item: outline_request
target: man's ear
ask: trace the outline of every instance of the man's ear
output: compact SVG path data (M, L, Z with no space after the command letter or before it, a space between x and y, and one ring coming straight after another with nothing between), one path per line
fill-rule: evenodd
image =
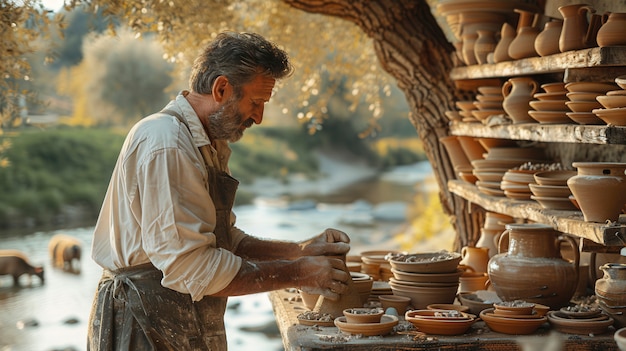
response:
M218 76L215 80L212 89L212 94L215 101L219 103L223 101L228 98L231 93L232 87L229 83L228 78L224 76Z

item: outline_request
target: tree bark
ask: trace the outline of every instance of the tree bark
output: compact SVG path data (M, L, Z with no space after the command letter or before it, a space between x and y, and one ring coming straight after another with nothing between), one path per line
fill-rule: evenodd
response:
M440 198L444 211L451 216L451 221L457 233L456 249L474 243L478 236L481 216L471 216L471 204L448 191L447 184L448 180L456 178L452 164L443 146L439 141L440 137L449 135L448 120L445 115L445 110L455 110L455 96L459 93L450 77L450 72L454 65L453 58L454 48L448 41L425 0L282 0L289 5L304 11L334 16L353 22L372 38L375 51L383 68L396 79L399 87L404 92L410 108L410 119L423 143L426 154L433 168L440 191ZM482 209L474 209L480 213Z

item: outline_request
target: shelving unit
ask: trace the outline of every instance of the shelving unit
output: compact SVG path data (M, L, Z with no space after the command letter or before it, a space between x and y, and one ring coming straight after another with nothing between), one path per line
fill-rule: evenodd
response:
M626 74L626 47L589 48L542 57L536 57L512 61L455 68L451 73L451 78L455 80L459 86L478 86L487 80L500 79L504 80L516 76L538 76L548 74L558 74L566 82L589 80L611 82L617 76ZM616 223L593 223L584 221L581 211L565 211L547 210L533 200L523 201L484 194L473 184L460 180L450 180L447 186L451 192L487 210L550 225L562 232L574 235L581 238L581 250L596 251L613 251L624 246L624 241L620 238L626 238L626 222L621 220ZM488 126L478 122L455 122L449 125L451 135L558 143L609 145L626 145L626 127L602 125L558 124L529 123Z

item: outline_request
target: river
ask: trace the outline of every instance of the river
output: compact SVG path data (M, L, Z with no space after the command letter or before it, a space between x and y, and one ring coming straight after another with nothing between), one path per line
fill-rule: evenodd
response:
M35 276L30 283L25 275L20 278L23 287L13 287L11 276L0 276L0 351L49 351L56 350L73 351L86 350L86 326L95 288L101 274L101 268L90 259L91 227L27 232L0 238L0 249L22 249L33 263L44 265L46 279L43 286ZM367 180L346 188L330 197L311 199L302 199L297 202L284 202L273 199L259 199L254 204L235 207L239 227L251 234L266 238L288 240L300 240L318 233L330 226L347 232L352 238L352 253L358 253L366 249L397 249L397 243L393 241L390 234L398 231L406 223L398 218L390 218L402 211L402 204L408 205L416 193L415 182L427 176L422 165L415 168L401 168L375 179ZM225 320L230 350L283 350L282 341L276 333L274 315L266 293L230 298ZM85 242L80 274L71 274L51 267L47 248L49 239L55 234L61 232L74 236ZM419 171L417 180L412 178ZM265 328L265 332L255 330Z

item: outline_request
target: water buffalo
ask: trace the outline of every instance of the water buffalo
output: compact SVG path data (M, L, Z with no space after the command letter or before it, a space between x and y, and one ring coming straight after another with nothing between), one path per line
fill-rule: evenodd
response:
M25 253L18 250L0 250L0 275L13 275L14 285L19 286L19 277L24 274L29 274L29 277L35 275L40 278L42 285L44 282L44 270L42 266L35 266L31 265Z
M61 268L67 271L79 271L82 249L82 242L78 239L72 236L64 234L56 234L50 239L48 248L53 267ZM74 264L76 261L76 267Z

